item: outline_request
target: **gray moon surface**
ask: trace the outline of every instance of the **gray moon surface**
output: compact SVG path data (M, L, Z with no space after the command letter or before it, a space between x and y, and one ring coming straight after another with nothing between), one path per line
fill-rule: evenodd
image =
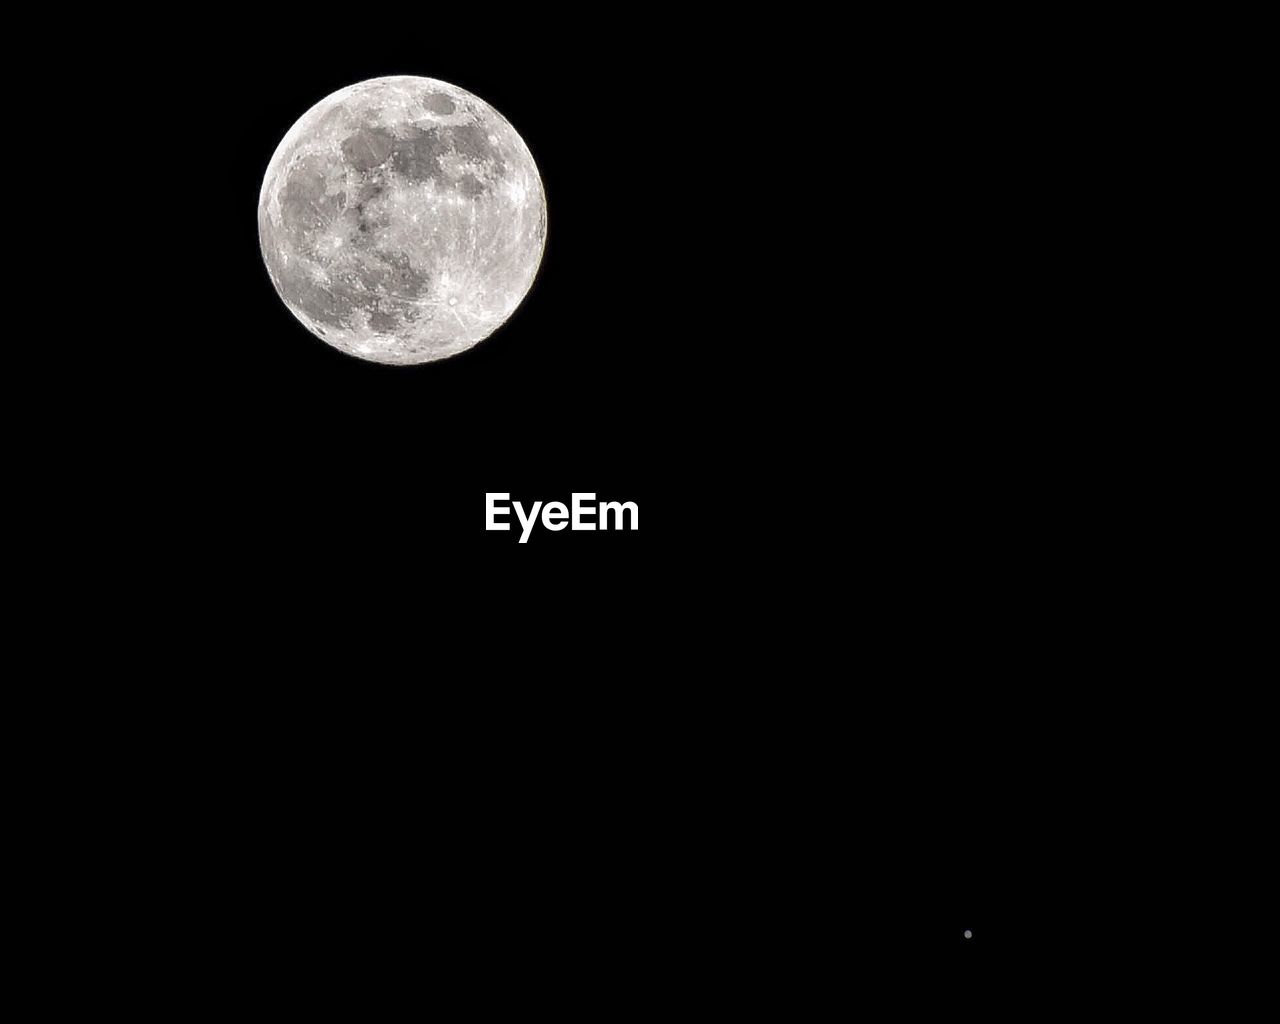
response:
M402 366L442 359L466 350L491 334L515 311L533 283L544 249L547 215L543 185L529 149L511 125L486 102L458 87L430 78L399 76L367 80L331 94L302 115L281 141L268 166L259 198L258 223L262 255L277 293L298 320L321 339L352 356Z

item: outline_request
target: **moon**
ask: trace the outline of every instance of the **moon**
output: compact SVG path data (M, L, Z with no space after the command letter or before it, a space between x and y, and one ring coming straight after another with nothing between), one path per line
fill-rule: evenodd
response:
M348 354L379 363L405 365L444 359L470 348L493 333L517 308L534 282L544 248L547 218L544 188L532 155L513 127L491 105L457 86L425 77L395 76L364 81L331 94L302 115L280 142L267 168L259 197L258 222L261 253L276 291L295 317L320 339Z

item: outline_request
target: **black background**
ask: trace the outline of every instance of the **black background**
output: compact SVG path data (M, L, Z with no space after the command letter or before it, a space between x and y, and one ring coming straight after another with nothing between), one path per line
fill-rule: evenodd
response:
M538 823L501 847L597 910L646 871L667 879L665 916L645 933L681 934L681 892L711 892L698 920L728 922L757 954L789 935L827 977L870 951L934 950L970 969L987 953L1047 949L1065 841L1053 821L1068 763L1058 760L1073 664L1060 613L1038 590L1075 553L1049 521L1066 499L1040 470L1063 442L1052 412L1070 377L1070 310L1045 293L1056 272L1037 242L1068 200L1036 179L1064 156L1036 134L1056 99L1036 74L1053 47L1034 29L1013 47L988 24L923 16L852 28L810 13L789 18L650 10L556 16L489 10L360 19L319 9L125 25L133 46L111 52L116 75L150 104L144 124L107 125L138 212L118 225L120 272L150 311L145 327L123 325L102 380L84 379L104 431L85 440L94 491L113 513L88 551L147 592L147 655L232 680L244 715L268 724L244 749L296 743L299 720L359 721L305 757L303 779L325 777L335 750L387 748L398 763L357 755L355 768L419 803L440 784L474 791L481 807L526 774L549 781L519 804ZM283 134L315 101L352 82L389 73L434 76L475 92L504 114L530 146L548 193L548 244L534 288L509 323L471 351L435 365L388 368L343 355L307 333L275 295L258 250L255 209L265 166ZM484 492L565 502L574 489L640 505L637 533L485 533ZM558 851L574 834L612 835L585 864ZM481 872L497 920L510 908L499 863ZM166 169L142 191L130 161L142 150ZM298 823L271 832L284 849L305 846ZM638 836L669 836L660 859L639 853ZM415 757L426 728L448 756ZM389 836L392 806L362 834ZM455 848L457 878L475 866ZM549 750L574 750L552 772Z

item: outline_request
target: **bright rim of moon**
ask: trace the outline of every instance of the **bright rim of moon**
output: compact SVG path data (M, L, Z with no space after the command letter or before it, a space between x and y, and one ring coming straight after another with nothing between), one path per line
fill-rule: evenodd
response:
M377 362L404 365L442 359L466 350L491 334L514 312L530 288L540 264L546 233L546 205L542 182L527 146L508 122L486 102L458 87L429 78L398 76L365 81L331 94L306 112L285 135L269 163L259 198L258 221L262 254L274 286L289 309L313 334L346 353Z

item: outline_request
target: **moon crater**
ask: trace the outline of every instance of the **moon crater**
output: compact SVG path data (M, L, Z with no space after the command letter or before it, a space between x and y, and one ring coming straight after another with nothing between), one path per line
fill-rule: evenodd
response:
M492 107L466 90L433 79L399 76L362 82L331 94L304 114L284 137L269 164L260 192L258 223L262 256L277 293L301 323L324 341L353 356L389 364L414 364L445 358L470 348L493 332L512 314L530 289L541 259L546 233L546 201L541 180L529 149L511 125Z

